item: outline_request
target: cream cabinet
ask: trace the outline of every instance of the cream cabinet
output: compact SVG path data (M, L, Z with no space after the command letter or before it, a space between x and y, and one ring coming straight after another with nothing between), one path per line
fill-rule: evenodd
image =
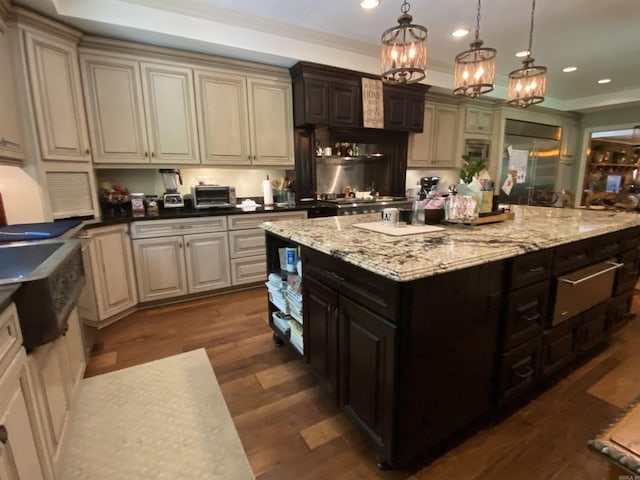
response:
M195 75L200 145L203 163L217 165L293 165L293 127L291 89L290 82L250 77L211 70L196 70Z
M199 156L195 110L195 101L192 70L181 66L141 61L128 57L84 52L80 55L87 105L92 145L95 163L118 164L140 163L145 164L199 164Z
M29 395L27 388L28 383L26 366L27 360L24 349L19 349L12 357L7 369L0 370L0 478L4 480L37 480L44 479L45 475L41 466L36 443L36 437L33 431L29 412L30 406L27 399Z
M456 167L456 162L458 123L458 110L456 106L427 104L425 107L423 132L409 135L408 156L407 167L442 168Z
M132 223L133 248L139 297L141 302L165 299L187 294L204 292L227 287L231 285L226 217L216 217L145 221Z
M84 375L85 361L77 310L73 309L67 320L69 328L65 334L54 341L38 347L28 354L28 367L30 375L33 380L33 392L32 399L35 411L39 417L37 423L42 425L42 431L36 441L42 444L54 469L56 468L63 446L69 417L77 392L80 380Z
M36 119L38 139L43 160L77 161L89 162L91 158L81 86L80 73L77 57L76 45L61 38L26 28L24 32L24 40L35 119Z
M0 161L15 162L21 163L25 159L24 152L23 137L17 98L18 92L16 86L16 82L13 52L9 31L2 18L2 6L0 5L0 127Z
M466 107L465 116L465 131L469 133L477 133L490 135L492 133L493 121L493 113L490 109L486 109L475 107Z
M132 60L80 53L80 61L87 109L89 129L94 163L150 163L150 154L147 136L142 91L142 83L139 62Z
M232 285L240 285L264 281L267 279L265 239L265 231L259 226L264 222L283 220L305 219L307 216L306 211L295 211L291 212L285 212L258 214L243 214L228 217L229 239Z
M84 236L83 257L87 282L78 306L80 314L84 322L100 328L128 313L136 306L138 300L131 245L127 224L122 224L86 230Z

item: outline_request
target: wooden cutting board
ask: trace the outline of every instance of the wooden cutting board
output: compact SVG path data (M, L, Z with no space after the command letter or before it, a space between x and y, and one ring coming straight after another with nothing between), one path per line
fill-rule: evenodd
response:
M375 222L361 223L353 224L354 227L393 236L403 236L428 233L440 231L445 229L442 227L430 225L408 225L400 227L385 224L381 221Z

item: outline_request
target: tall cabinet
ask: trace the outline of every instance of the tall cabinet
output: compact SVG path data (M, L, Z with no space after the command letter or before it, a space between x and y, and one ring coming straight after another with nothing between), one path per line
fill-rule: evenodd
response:
M55 219L76 216L97 215L99 210L95 186L77 55L77 44L82 33L21 8L14 6L14 16L9 30L19 44L19 60L15 64L18 77L18 89L17 96L20 108L27 117L25 135L29 141L25 143L25 166L33 171L48 200L42 207Z

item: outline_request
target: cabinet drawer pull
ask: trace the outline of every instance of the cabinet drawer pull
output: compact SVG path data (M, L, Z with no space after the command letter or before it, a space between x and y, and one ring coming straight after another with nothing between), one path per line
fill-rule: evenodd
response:
M7 444L8 440L8 432L5 426L4 425L0 425L0 443L5 444Z
M527 269L527 272L530 273L539 273L544 271L545 270L544 266L540 266L532 266Z
M573 285L577 285L586 281L594 278L607 272L623 267L625 265L622 263L610 262L606 262L610 267L599 271L590 275L584 277L577 280L570 280L566 278L561 278L560 281Z
M537 312L537 313L530 315L524 315L523 318L525 320L528 322L534 322L538 320L541 316L540 313Z
M532 375L533 373L533 369L529 366L525 366L514 370L515 375L521 378L526 378Z
M338 274L332 271L326 271L327 274L337 280L342 281L346 281L346 279Z

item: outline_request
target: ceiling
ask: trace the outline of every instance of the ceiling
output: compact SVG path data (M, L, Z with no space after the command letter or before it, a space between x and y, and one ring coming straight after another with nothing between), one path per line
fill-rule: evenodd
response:
M395 25L400 12L401 0L382 0L380 6L371 12L361 9L357 0L12 0L17 3L90 33L232 57L287 67L301 59L375 74L379 73L379 42L382 31ZM640 105L640 59L638 52L640 41L640 2L636 0L608 0L604 2L589 0L537 0L532 51L537 64L548 67L547 93L543 106L560 110L584 112L623 105ZM429 28L427 78L422 82L433 85L432 91L450 92L452 83L453 57L469 47L475 27L477 4L472 0L413 0L410 12L415 22ZM514 53L528 48L531 7L530 1L493 0L482 3L480 37L486 46L498 50L495 98L505 98L508 72L521 67L521 62ZM471 35L461 39L450 37L450 31L463 26L471 30ZM562 73L565 66L579 67L574 73ZM603 78L611 78L611 83L602 86L596 82Z

